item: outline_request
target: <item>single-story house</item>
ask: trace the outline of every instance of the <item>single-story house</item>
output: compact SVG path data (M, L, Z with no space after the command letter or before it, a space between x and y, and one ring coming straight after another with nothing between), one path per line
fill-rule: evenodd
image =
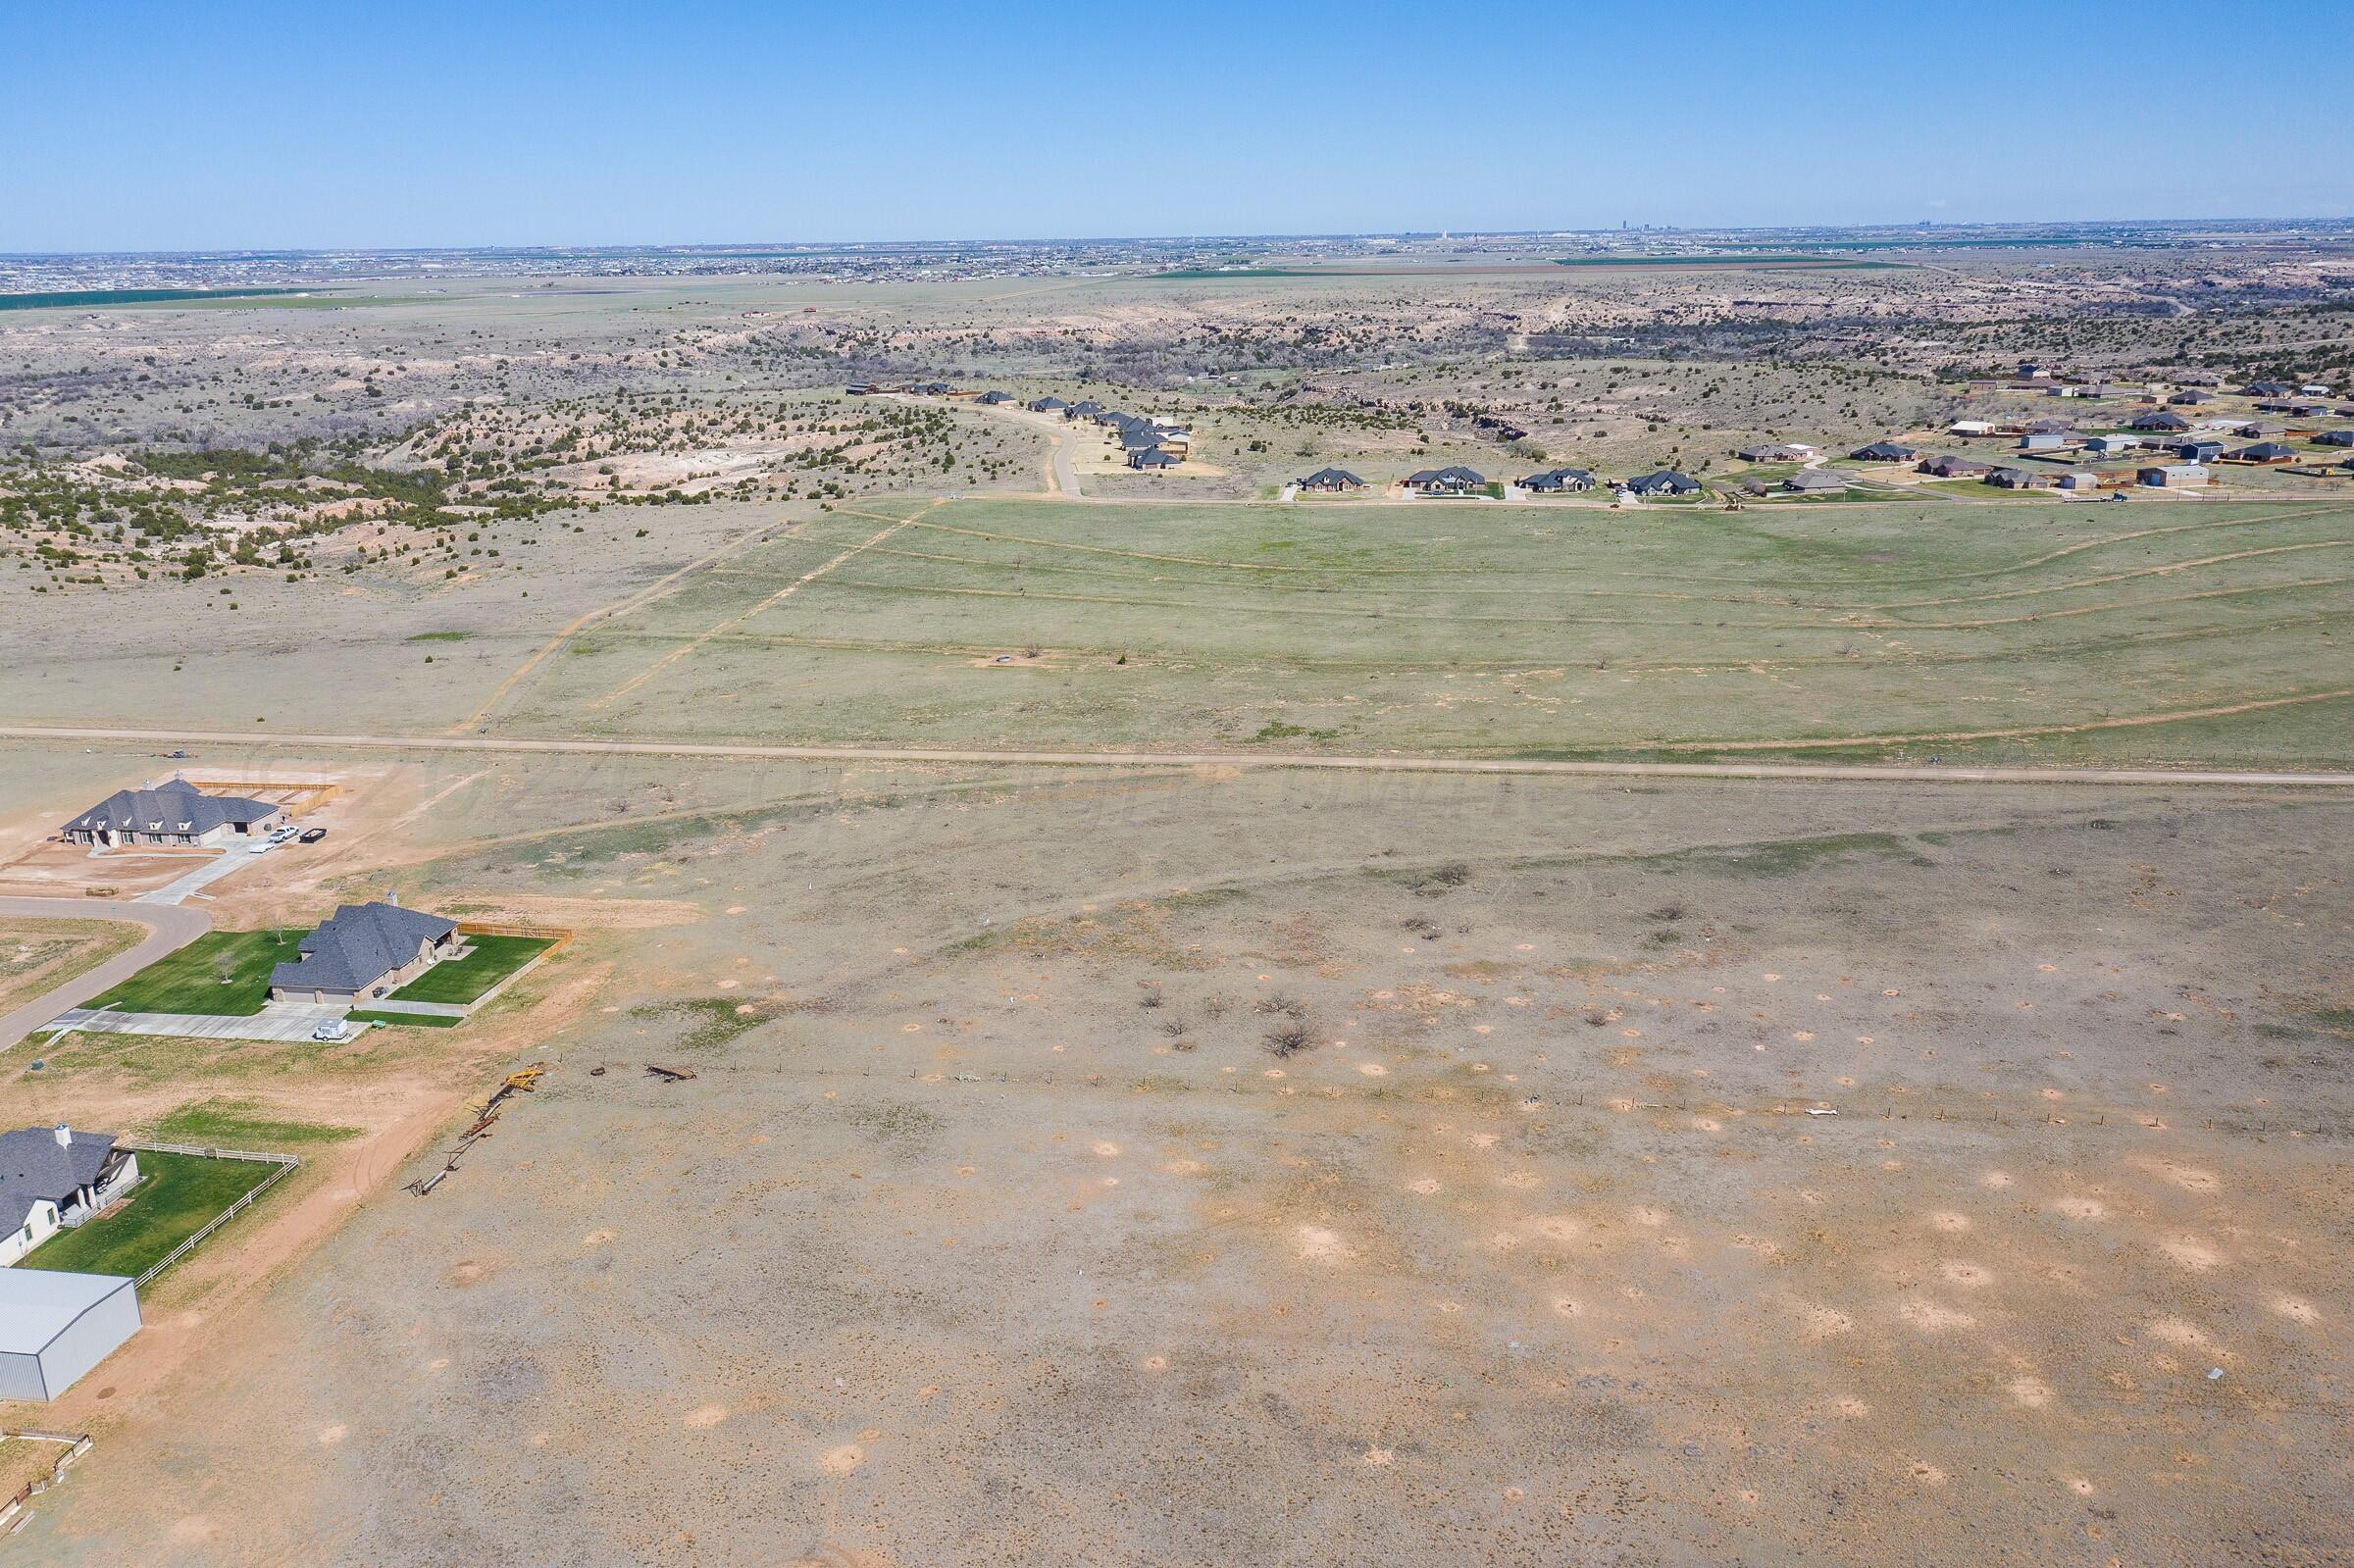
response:
M230 837L266 834L283 823L284 807L243 797L205 795L183 778L177 777L151 788L120 790L65 825L61 833L67 841L94 845L130 844L214 844Z
M2243 463L2272 465L2292 462L2299 455L2294 448L2278 441L2264 441L2226 453L2227 459Z
M112 1203L139 1180L136 1153L119 1146L113 1134L76 1133L61 1125L26 1128L0 1135L0 1266L13 1265L59 1229L78 1226Z
M343 905L298 943L298 960L275 965L270 984L272 1000L351 1005L391 992L458 950L457 922L381 900L359 905Z
M1002 391L994 389L981 394L977 401L982 404L994 406L1013 402L1014 398L1009 394Z
M1639 496L1660 495L1680 495L1698 493L1702 487L1698 481L1680 472L1661 470L1629 480L1624 487Z
M2182 406L2200 406L2217 401L2216 394L2202 390L2192 389L2177 392L2170 396L2167 401L2170 405Z
M2141 431L2179 432L2189 430L2188 422L2179 415L2162 409L2139 415L2129 422L2128 429Z
M2354 447L2354 430L2342 429L2320 431L2314 438L2318 444L2338 447Z
M141 1323L133 1280L123 1276L14 1268L0 1270L0 1400L46 1400L55 1398L139 1330Z
M1852 460L1867 462L1911 462L1918 456L1918 450L1895 442L1879 441L1856 449L1849 454Z
M2223 454L2224 442L2208 439L2198 439L2174 443L2169 449L2185 464L2204 464L2212 462Z
M2286 383L2271 380L2254 382L2242 388L2242 395L2257 398L2284 397L2293 395L2296 389Z
M2041 419L2026 423L2020 429L2023 434L2055 434L2073 435L2075 430L2072 421L2060 419Z
M1468 467L1452 466L1444 469L1419 471L1407 477L1403 482L1406 487L1425 495L1455 495L1484 488L1488 481L1485 477Z
M2019 489L2049 487L2054 483L2052 476L2047 473L2011 467L1998 469L1986 475L1982 482L2006 488Z
M1817 447L1804 443L1764 443L1738 448L1734 455L1743 461L1760 462L1808 461L1820 454Z
M1363 488L1363 481L1352 473L1332 468L1326 468L1295 481L1296 487L1301 490L1335 493Z
M1849 477L1837 471L1817 468L1801 470L1782 481L1781 488L1789 492L1801 494L1824 494L1844 492L1849 486Z
M2253 421L2234 427L2234 433L2246 439L2261 440L2276 438L2287 433L2287 427L2280 423L2265 421Z
M1948 455L1925 459L1917 465L1917 471L1937 478L1968 478L1980 477L1993 471L1993 465L1980 461Z
M849 383L844 390L847 395L856 396L864 396L873 394L877 389L874 383L868 382Z
M1157 471L1178 466L1183 462L1182 458L1157 446L1133 451L1128 455L1127 465L1132 469L1147 471Z
M1595 485L1595 478L1590 471L1565 467L1530 476L1518 481L1519 488L1534 493L1553 493L1589 491Z
M1027 406L1030 411L1042 413L1060 413L1071 407L1068 401L1052 396L1045 396L1031 401Z
M2194 462L2141 468L2137 473L2137 481L2144 486L2176 488L2202 485L2208 482L2210 476L2207 468Z
M1104 411L1102 405L1093 400L1083 400L1077 403L1067 405L1061 411L1066 420L1092 420Z
M1148 422L1138 421L1121 429L1118 438L1123 450L1132 453L1155 448L1162 444L1162 437Z

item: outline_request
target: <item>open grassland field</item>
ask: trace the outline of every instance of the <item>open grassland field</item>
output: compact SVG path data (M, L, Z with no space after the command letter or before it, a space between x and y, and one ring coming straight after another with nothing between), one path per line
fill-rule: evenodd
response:
M2051 503L1967 509L1915 502L1749 511L1463 506L1130 507L977 502L843 508L713 567L567 642L494 715L499 733L1047 747L1274 748L1488 756L1724 755L1844 747L1909 761L1973 744L2021 760L2129 759L2347 762L2354 729L2354 508L2325 505L2100 508Z
M0 1012L8 1011L135 946L143 936L141 929L127 922L97 920L14 922L0 917Z
M1460 1556L1501 1563L1772 1560L1802 1532L1822 1561L1936 1565L1964 1557L2208 1563L2219 1539L2276 1543L2278 1561L2324 1563L2354 1552L2341 1498L2348 1284L2333 1260L2348 1193L2347 799L2326 792L1731 784L1655 787L1566 780L540 758L399 762L344 804L380 824L367 853L414 903L584 932L461 1031L378 1030L336 1047L77 1039L9 1086L34 1119L223 1114L367 1130L306 1150L311 1183L160 1280L149 1331L103 1373L137 1401L78 1390L51 1419L94 1424L101 1447L17 1543L43 1561L431 1563L523 1537L564 1561L1209 1563ZM428 1199L392 1191L386 1149L458 1127L498 1071L536 1058L551 1073ZM230 910L283 898L268 856Z
M149 1150L139 1150L140 1179L115 1211L76 1229L59 1233L28 1254L22 1266L67 1272L95 1273L134 1277L170 1254L172 1250L268 1177L275 1167L262 1162Z
M90 1000L85 1006L128 1012L251 1016L260 1013L268 999L270 975L278 963L294 961L305 930L298 928L248 932L211 931Z

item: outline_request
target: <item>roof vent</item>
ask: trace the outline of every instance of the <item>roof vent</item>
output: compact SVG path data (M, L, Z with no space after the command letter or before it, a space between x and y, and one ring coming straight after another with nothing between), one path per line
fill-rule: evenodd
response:
M53 1134L57 1143L62 1147L70 1147L72 1140L72 1132L67 1124L60 1122L54 1127Z

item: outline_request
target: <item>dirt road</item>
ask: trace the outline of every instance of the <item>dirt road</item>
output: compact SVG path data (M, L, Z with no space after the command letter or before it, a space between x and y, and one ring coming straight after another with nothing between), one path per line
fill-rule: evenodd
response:
M1835 782L2042 784L2354 787L2354 773L1781 763L1678 763L1135 751L1004 751L871 746L809 746L469 735L274 734L94 728L0 726L0 739L197 743L332 750L378 749L470 753L611 754L777 761L935 763L1133 768L1144 767L1321 770L1663 779L1732 779Z
M148 927L149 936L136 946L77 976L0 1018L0 1051L8 1047L58 1015L84 1002L209 931L212 921L203 911L177 905L134 904L103 900L25 897L0 897L0 917L128 921Z

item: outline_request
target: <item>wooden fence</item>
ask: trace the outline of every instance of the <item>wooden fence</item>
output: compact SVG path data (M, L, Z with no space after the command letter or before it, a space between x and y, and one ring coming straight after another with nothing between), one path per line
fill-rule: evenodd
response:
M137 1150L150 1150L213 1158L246 1160L272 1164L277 1168L225 1210L133 1279L135 1287L143 1287L152 1279L191 1251L227 1222L241 1212L300 1165L299 1157L283 1153L269 1153L159 1141L121 1139L123 1145Z

